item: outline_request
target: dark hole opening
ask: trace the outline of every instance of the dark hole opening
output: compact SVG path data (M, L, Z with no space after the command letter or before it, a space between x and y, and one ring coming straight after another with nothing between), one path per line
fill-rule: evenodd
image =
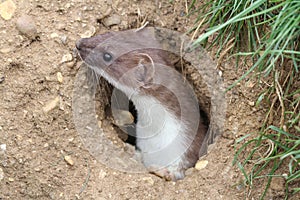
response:
M131 100L130 102L129 100L129 112L133 115L134 119L134 125L129 127L127 127L127 129L131 129L132 130L127 130L127 131L132 134L129 134L127 140L125 142L130 144L134 146L136 146L136 138L135 123L136 125L138 118L137 120L138 115L137 114L137 110L136 110L134 105Z

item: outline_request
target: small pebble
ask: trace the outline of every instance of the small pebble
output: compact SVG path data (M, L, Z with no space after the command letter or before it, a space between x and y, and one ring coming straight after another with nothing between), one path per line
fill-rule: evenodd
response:
M66 66L70 68L73 68L75 66L76 62L74 61L73 61L66 63Z
M4 176L4 173L2 168L0 168L0 181L3 180Z
M1 2L0 5L0 14L2 18L6 20L10 20L12 17L16 9L16 7L15 3L11 0L6 0L8 1L0 1Z
M96 28L93 26L91 26L87 29L89 30L87 30L82 34L79 36L82 38L89 38L93 36L96 32Z
M66 45L67 43L67 36L66 35L62 35L60 38L60 39L62 43L62 44Z
M195 166L195 169L199 170L203 169L207 166L208 162L207 160L198 160Z
M33 169L37 172L39 172L43 169L39 167L37 167Z
M68 54L63 55L62 59L60 63L62 64L63 63L69 62L73 60L73 58L72 54L68 53Z
M150 185L154 185L154 180L150 177L144 177L143 180L144 181L148 182Z
M58 38L60 36L56 33L52 33L50 34L50 38L54 39L52 38Z
M104 171L102 169L99 173L99 176L97 176L101 179L105 178L107 175L108 174Z
M101 128L102 128L102 121L98 121L98 127Z
M127 124L132 124L134 122L134 118L132 114L128 111L124 110L115 109L113 110L112 111L115 123L116 123L116 125L120 126L129 125Z
M47 113L52 110L58 106L60 102L60 98L58 97L57 97L56 98L47 103L43 108L43 110L46 114Z
M109 27L115 25L117 25L121 23L121 17L118 15L114 14L110 16L104 19L103 18L103 22L104 26Z
M12 49L8 47L9 48L4 48L0 49L0 52L4 54L8 53L12 51Z
M220 69L218 72L218 73L221 78L223 74L223 73Z
M70 3L66 3L64 7L67 9L68 9L72 6L71 5Z
M283 172L282 176L285 180L286 179L288 178L288 174L284 173Z
M253 101L248 101L248 103L250 106L254 106L255 104L255 102Z
M61 72L57 72L57 79L59 83L62 83L63 81L63 77Z
M70 165L73 166L74 164L74 162L72 158L70 157L72 156L67 156L69 155L65 156L64 157L65 161Z
M31 39L34 39L37 35L37 29L34 21L32 17L28 15L24 15L20 17L17 20L16 24L17 28L20 32L21 33Z
M110 7L108 8L107 8L105 12L101 15L99 17L97 20L101 20L106 17L110 15L112 11L112 8Z
M0 150L4 152L5 150L6 152L6 144L1 144L0 146Z
M28 112L27 110L23 110L23 118L25 118L27 116Z

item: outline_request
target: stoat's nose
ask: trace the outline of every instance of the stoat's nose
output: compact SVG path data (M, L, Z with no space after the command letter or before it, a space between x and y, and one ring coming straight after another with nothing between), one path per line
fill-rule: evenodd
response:
M77 50L80 50L81 48L81 43L82 39L81 39L77 41L75 45Z
M90 38L82 38L77 41L75 45L78 52L80 56L84 61L90 53L96 48L101 45L102 42L112 36L112 33L110 32L108 32L103 34L94 36Z
M78 53L83 60L87 59L86 58L90 53L96 46L94 42L92 41L91 43L90 39L86 38L82 38L77 41L75 45Z

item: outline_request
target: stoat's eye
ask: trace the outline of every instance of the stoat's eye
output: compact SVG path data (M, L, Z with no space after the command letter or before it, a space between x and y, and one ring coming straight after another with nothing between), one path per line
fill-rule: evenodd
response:
M104 61L108 62L112 60L112 58L113 58L111 54L107 52L104 52L103 57Z

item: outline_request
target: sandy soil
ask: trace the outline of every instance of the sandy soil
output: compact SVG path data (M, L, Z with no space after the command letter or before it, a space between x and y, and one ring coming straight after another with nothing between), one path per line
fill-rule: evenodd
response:
M184 1L162 1L155 3L144 0L133 0L117 1L103 0L97 1L91 0L84 3L80 1L52 1L39 0L35 1L15 1L17 8L13 18L6 21L0 18L0 76L6 79L0 83L0 145L6 144L6 149L0 152L0 199L112 199L246 199L252 197L257 200L261 193L261 183L256 184L249 196L249 188L243 185L243 177L237 167L232 165L235 139L248 133L252 133L259 129L259 123L263 118L263 108L254 107L255 94L260 88L250 81L246 80L229 92L224 100L228 104L224 133L213 146L212 150L201 159L208 161L208 165L202 170L189 169L186 179L175 182L167 182L153 175L146 173L125 173L108 167L96 161L89 153L83 145L80 138L75 129L72 116L72 93L75 76L81 63L74 60L69 60L62 62L63 57L72 55L75 43L79 38L92 33L95 28L97 34L112 30L116 31L137 28L145 18L153 26L163 27L184 32L193 26L194 17L188 18L184 17L186 8ZM32 16L37 26L39 40L32 41L17 31L15 22L23 13ZM222 74L226 87L234 82L248 67L236 69L234 63L223 60L221 67ZM281 199L285 187L279 183L272 188L268 194L268 199ZM47 112L43 112L43 108L53 101L59 105ZM110 16L117 24L108 27L105 21ZM58 82L57 73L61 73L63 80Z

